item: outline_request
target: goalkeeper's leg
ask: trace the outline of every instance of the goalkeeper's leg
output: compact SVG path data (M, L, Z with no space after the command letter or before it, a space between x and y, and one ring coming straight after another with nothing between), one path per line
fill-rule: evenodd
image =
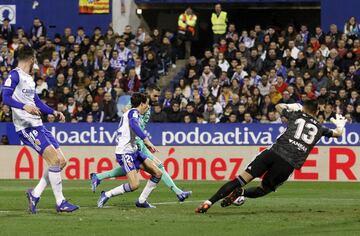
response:
M151 153L142 141L138 141L137 144L141 152L145 154L148 158L154 161L154 162L162 172L162 177L161 179L165 184L168 187L176 194L178 198L181 202L187 198L193 193L190 191L183 191L177 187L171 177L167 172L164 167L163 163Z

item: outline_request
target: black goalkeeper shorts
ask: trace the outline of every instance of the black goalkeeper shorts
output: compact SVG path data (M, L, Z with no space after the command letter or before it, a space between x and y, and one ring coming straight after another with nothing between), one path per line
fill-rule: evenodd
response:
M270 150L266 149L257 155L255 159L247 166L246 171L255 178L263 176L262 183L263 187L267 187L273 191L275 191L277 187L287 180L294 170L294 167L292 166L286 161L274 152Z

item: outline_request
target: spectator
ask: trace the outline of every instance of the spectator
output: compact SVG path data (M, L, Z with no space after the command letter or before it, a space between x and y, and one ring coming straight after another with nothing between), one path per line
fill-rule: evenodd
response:
M93 118L93 122L100 123L102 123L104 120L105 114L104 116L104 111L101 110L98 103L97 102L93 102L91 105L91 110L90 114L91 114Z
M10 23L10 19L8 18L4 18L2 22L0 33L5 40L9 43L11 42L15 33L14 25L13 27Z
M158 123L161 122L167 122L167 114L162 110L162 106L158 103L154 103L156 104L153 104L154 110L155 111L151 113L150 122Z
M218 43L220 39L220 38L224 37L226 32L227 26L227 20L228 22L227 16L227 12L223 11L222 12L221 4L216 4L215 7L215 11L216 12L212 13L211 19L213 35L213 43Z
M180 103L178 101L174 100L175 101L172 101L171 109L167 114L167 121L173 123L177 123L181 121L182 115L180 111Z
M91 123L89 124L94 123L94 118L92 114L88 114L86 117L86 123Z
M3 105L0 112L0 122L12 122L12 113L9 107L10 106L4 105Z
M46 36L46 28L42 22L41 22L39 18L35 18L33 21L33 26L32 26L30 35L33 42L34 43L38 41L40 36Z
M168 88L165 92L165 96L164 99L161 104L162 104L162 107L164 111L169 111L171 108L172 99L173 95L171 90L169 89Z
M77 111L74 117L79 122L85 122L87 118L87 113L85 111L82 103L78 103L77 106Z
M112 122L116 121L116 116L117 112L116 105L113 99L111 94L109 93L105 93L103 102L102 103L103 110L104 114L104 122Z
M210 100L209 100L206 105L204 109L203 116L206 121L209 122L210 118L210 115L214 114L216 116L215 108L214 107L214 103Z
M189 6L185 11L184 13L180 14L179 18L178 19L178 36L177 34L178 41L178 45L181 47L183 43L185 47L185 54L184 58L187 59L190 57L191 53L191 44L193 39L194 39L197 20L197 16L193 13L193 11Z
M216 77L212 71L211 70L209 65L206 65L203 70L203 72L201 76L199 81L202 88L208 87L212 84L212 80L216 78Z
M270 90L270 94L269 94L272 104L274 104L274 105L278 103L282 98L282 96L280 92L278 91L274 85L271 85Z
M344 33L349 37L353 39L360 36L360 26L358 22L357 22L355 17L353 16L345 23L344 28Z
M56 109L58 101L57 97L55 95L55 91L53 90L49 90L49 91L45 99L46 104L50 107L54 109Z
M220 118L220 122L222 123L226 123L229 122L229 118L230 116L233 112L232 106L229 103L225 108L223 114L221 114L219 118Z
M215 124L220 122L219 118L214 114L212 114L209 116L209 120L208 123L211 124Z
M196 121L196 115L195 106L194 102L190 102L186 105L186 109L183 113L182 115L182 119L183 121L185 116L189 116L190 120L191 123L195 123Z
M143 86L145 89L148 85L153 84L156 82L159 77L158 76L158 66L156 60L155 53L151 51L149 51L146 55L146 59L143 64L143 67L144 71L141 77L141 81L143 85Z
M124 92L138 92L140 88L141 84L141 83L137 75L136 74L135 69L130 69L129 74L127 77L124 81Z
M67 100L67 111L70 113L71 117L74 117L77 112L77 106L75 100L73 96L69 96Z

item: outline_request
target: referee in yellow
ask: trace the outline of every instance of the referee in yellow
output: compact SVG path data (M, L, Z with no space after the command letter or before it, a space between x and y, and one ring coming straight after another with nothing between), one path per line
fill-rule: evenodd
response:
M220 38L221 38L225 35L227 27L227 20L228 22L227 16L227 12L221 10L221 4L216 4L215 7L215 12L212 13L211 19L213 35L213 43L219 43Z

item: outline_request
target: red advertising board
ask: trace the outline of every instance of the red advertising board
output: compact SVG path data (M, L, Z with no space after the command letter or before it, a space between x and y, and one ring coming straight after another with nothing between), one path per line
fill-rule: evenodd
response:
M155 155L163 162L165 167L173 178L179 180L226 180L231 179L238 175L264 147L258 146L228 146L224 147L212 146L203 147L185 146L178 146L174 147L159 147L160 152ZM311 154L301 170L296 170L290 178L290 180L313 181L358 181L360 178L360 147L340 146L329 147L321 146L313 149ZM67 165L63 172L64 179L88 179L90 172L101 172L109 170L118 165L115 160L114 153L114 147L110 146L63 146L62 149L68 160ZM37 153L30 148L25 146L1 146L0 151L1 155L0 160L0 179L37 179L41 177L45 163ZM140 174L145 178L148 176L144 173Z

